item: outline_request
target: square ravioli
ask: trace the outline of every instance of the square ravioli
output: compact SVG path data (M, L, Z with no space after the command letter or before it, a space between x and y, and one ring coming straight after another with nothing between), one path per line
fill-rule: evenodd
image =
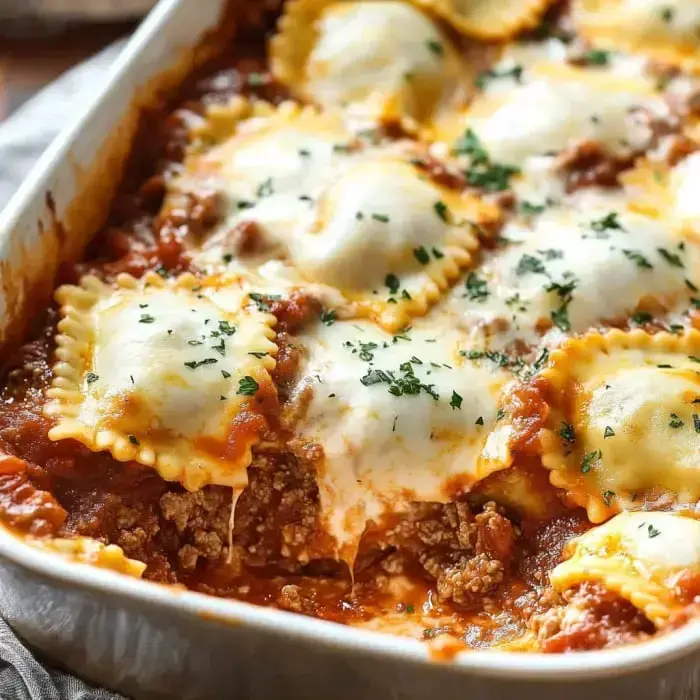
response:
M164 479L178 481L190 490L213 484L242 488L247 482L246 469L251 459L251 449L266 426L265 413L278 402L270 374L275 365L274 318L251 305L242 305L247 296L185 275L172 282L152 273L141 281L123 274L114 287L88 275L79 286L64 285L55 292L61 308L53 382L47 393L46 414L57 421L48 433L51 440L74 438L94 451L107 450L119 461L133 460L156 469Z

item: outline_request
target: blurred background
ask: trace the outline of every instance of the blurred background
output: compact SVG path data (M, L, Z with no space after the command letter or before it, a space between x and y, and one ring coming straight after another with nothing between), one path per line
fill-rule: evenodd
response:
M156 0L0 0L0 123L40 89L66 71L120 38L129 34L147 11L155 4Z

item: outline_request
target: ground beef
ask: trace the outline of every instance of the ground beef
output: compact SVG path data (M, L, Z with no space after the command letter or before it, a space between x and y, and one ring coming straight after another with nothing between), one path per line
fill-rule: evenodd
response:
M654 633L654 627L650 621L630 603L597 583L586 583L564 594L564 604L552 608L543 614L533 616L531 625L540 645L541 650L546 653L556 653L607 648L644 640Z
M481 596L494 592L505 579L510 566L516 538L515 528L492 501L475 514L466 501L446 504L416 503L391 528L378 532L369 531L361 548L362 553L356 564L357 572L376 564L377 548L385 553L381 569L392 575L409 571L419 567L425 577L435 581L439 599L452 601L461 606L478 607Z

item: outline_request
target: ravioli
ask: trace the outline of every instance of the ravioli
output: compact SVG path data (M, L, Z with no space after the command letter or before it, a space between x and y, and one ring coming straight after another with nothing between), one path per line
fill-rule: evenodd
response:
M596 582L630 602L658 627L662 627L673 612L682 609L684 601L678 595L678 583L685 577L696 577L700 575L700 522L694 518L668 512L628 512L618 514L606 523L592 529L566 544L564 554L566 560L553 569L550 575L551 582L555 590L562 592L586 582Z
M585 507L592 522L600 522L621 510L662 503L695 504L700 498L700 340L700 331L689 330L677 335L667 333L649 334L640 330L628 332L613 330L605 334L592 333L569 341L550 355L550 365L540 374L549 407L546 425L541 431L542 463L549 470L552 484L565 490L572 502Z
M29 544L36 548L57 554L71 561L87 564L137 578L141 577L146 568L146 564L137 560L126 557L122 548L114 544L107 545L99 541L89 537L61 538L32 538L24 539Z
M665 63L693 72L700 71L700 5L694 0L575 0L573 4L573 17L575 25L582 35L595 46L606 49L639 52L658 62Z
M672 168L646 160L640 161L634 169L624 174L622 179L624 184L630 192L631 206L642 212L666 221L679 231L696 235L700 234L700 199L697 194L700 183L700 152L696 151L679 162Z
M460 32L479 39L492 40L502 40L510 38L523 30L535 28L547 8L552 4L553 0L500 0L496 3L491 0L422 0L423 4L430 7L440 14Z
M582 197L555 207L541 207L543 211L510 223L502 232L503 243L499 249L484 256L479 266L471 271L450 290L444 311L456 315L458 322L468 327L482 328L492 339L493 344L504 347L517 340L536 345L543 337L556 342L563 335L584 332L604 321L617 321L630 317L642 321L686 306L696 283L700 284L700 252L694 243L674 234L662 222L627 211L621 198Z
M454 329L429 324L391 335L366 321L339 321L329 325L318 324L297 339L304 356L295 397L301 412L296 431L301 439L322 445L324 458L317 470L322 511L327 530L336 538L340 555L351 558L368 520L377 519L386 513L399 512L412 500L446 502L492 472L509 465L506 435L497 431L501 390L511 377L503 370L490 364L478 365L466 359L467 337Z
M247 483L246 469L251 460L251 450L265 426L264 408L276 405L276 390L268 372L275 367L274 317L244 303L245 293L186 275L170 282L152 272L141 281L121 274L113 287L92 276L83 277L80 286L62 286L55 292L63 314L58 326L56 361L44 413L57 421L47 434L51 440L75 439L95 451L107 450L119 461L132 460L156 469L165 480L178 481L192 491L210 483L239 489Z
M522 79L508 86L499 81L491 81L472 103L464 116L461 128L473 134L479 145L493 162L522 169L529 157L560 152L569 147L586 141L599 143L611 156L623 158L645 150L651 138L651 132L641 109L663 116L668 109L655 93L653 84L641 77L623 77L593 69L577 68L555 63L543 63L532 67ZM436 135L438 140L450 143L455 154L475 157L474 143L460 135L454 123Z
M356 144L333 118L312 110L288 106L272 117L256 119L253 124L244 123L229 141L186 162L187 172L173 184L165 209L173 206L179 196L209 188L221 194L224 211L221 222L210 231L195 258L200 266L215 270L227 261L242 262L253 269L271 260L283 260L300 282L324 284L343 293L349 314L368 315L390 330L400 328L427 309L471 261L471 253L479 246L474 225L498 220L499 208L430 179L422 164L423 147L410 141L379 145ZM256 235L255 252L247 255L235 246L240 227L253 225Z
M392 0L333 1L329 0L296 0L288 4L279 24L279 31L270 44L272 73L298 97L325 107L342 108L359 118L375 118L401 121L408 126L430 121L439 114L464 101L466 92L461 84L464 71L459 55L449 39L429 17L409 3Z

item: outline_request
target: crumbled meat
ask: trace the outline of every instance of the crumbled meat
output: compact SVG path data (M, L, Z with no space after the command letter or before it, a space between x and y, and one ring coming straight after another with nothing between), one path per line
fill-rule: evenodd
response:
M554 166L557 171L565 174L567 191L572 192L582 188L594 186L605 187L616 187L618 183L618 175L633 164L633 157L616 158L606 151L598 141L584 140L564 150L558 155Z
M600 649L618 646L647 639L654 631L654 626L643 614L630 603L599 584L588 582L564 594L565 603L532 618L531 625L540 645L541 650L546 653Z
M462 557L458 563L441 569L437 579L437 590L441 599L447 600L452 599L456 604L468 606L473 605L481 596L494 591L504 578L504 564L500 561L491 559L485 554L478 554L472 557Z

